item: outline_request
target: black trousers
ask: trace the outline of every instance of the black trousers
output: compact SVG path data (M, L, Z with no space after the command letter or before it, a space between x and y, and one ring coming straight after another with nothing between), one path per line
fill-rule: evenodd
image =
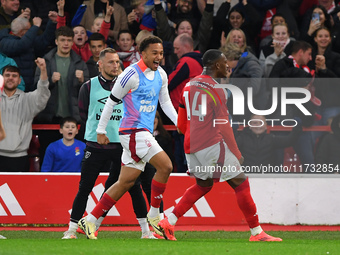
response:
M98 149L87 146L85 149L84 157L82 162L81 177L79 184L79 189L72 206L71 221L74 222L78 222L84 214L89 194L91 193L99 173L104 170L109 164L109 176L105 183L105 191L117 181L120 173L121 163L122 148L120 144L116 145L120 148L114 149ZM146 203L140 185L137 181L129 191L131 197L136 218L146 218L147 212Z
M0 172L28 172L29 170L29 157L27 156L18 157L14 157L0 156Z

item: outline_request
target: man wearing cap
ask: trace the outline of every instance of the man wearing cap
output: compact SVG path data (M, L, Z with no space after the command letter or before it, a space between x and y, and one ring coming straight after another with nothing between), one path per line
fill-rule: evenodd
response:
M163 232L165 238L169 240L176 240L174 233L174 227L179 217L183 216L193 205L197 201L211 190L214 182L218 181L222 182L226 181L235 191L237 201L240 208L243 213L250 228L251 236L249 241L282 241L282 239L270 236L263 231L259 223L256 206L250 193L250 189L248 179L242 170L241 165L244 160L237 146L231 126L229 124L221 125L213 125L215 119L227 119L229 114L226 106L227 100L227 90L220 88L216 88L219 79L227 76L228 69L227 60L221 51L212 49L206 52L203 56L203 73L188 82L183 90L179 106L178 117L178 129L185 135L184 146L190 174L196 178L196 184L187 189L180 201L169 216L157 224Z

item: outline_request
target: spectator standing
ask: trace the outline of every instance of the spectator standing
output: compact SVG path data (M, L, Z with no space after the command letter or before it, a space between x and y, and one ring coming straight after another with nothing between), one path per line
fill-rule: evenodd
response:
M105 14L106 12L106 8L108 0L90 0L83 3L87 5L87 8L81 21L80 24L84 26L87 30L91 30L91 27L96 16L98 16L100 13ZM125 11L123 7L114 1L113 8L113 18L111 18L111 24L109 33L109 37L114 41L117 40L119 31L128 29L127 16Z
M88 70L86 65L79 55L74 52L71 48L73 44L73 40L74 34L71 28L67 27L62 27L57 29L55 42L57 47L53 49L44 56L46 63L47 72L50 84L49 88L51 92L51 96L48 101L46 108L37 116L37 122L47 124L59 124L61 119L68 116L72 116L78 121L80 121L78 102L78 96L79 90L83 82L87 81L89 78ZM53 131L43 131L39 132L40 152L40 156L43 158L45 150L50 143L59 140L60 136L59 132ZM36 82L40 74L39 68L36 71L35 80Z
M35 91L27 93L17 89L17 88L20 83L20 72L18 68L14 66L8 66L3 69L4 85L4 92L1 96L0 106L1 110L3 123L6 134L6 138L0 142L0 165L1 171L15 172L16 171L29 171L29 161L27 153L32 136L32 122L34 117L45 108L47 102L50 95L48 78L46 68L45 60L39 57L36 61L37 66L40 70L40 77L37 88Z
M88 38L86 28L82 25L75 25L73 28L74 35L72 49L75 52L80 55L83 61L86 62L88 61L92 54L91 50L89 49ZM106 8L106 14L103 22L101 23L99 32L107 39L109 34L110 22L113 11L113 7L109 5L109 1L107 1ZM57 28L61 27L66 25L66 18L64 15L64 10L65 0L59 0L57 4L58 4L58 21Z
M319 106L318 113L321 114L322 120L317 124L322 125L327 125L327 120L330 118L340 114L340 102L338 96L340 93L340 88L339 83L337 78L340 78L340 54L336 52L332 51L332 47L331 42L332 40L331 33L326 27L322 27L315 32L314 40L317 46L313 47L312 56L312 61L310 61L308 65L310 69L315 70L317 79L314 81L315 89L315 95L322 101L321 106Z
M11 22L16 18L20 16L21 17L28 19L30 19L31 11L29 8L25 8L24 10L20 10L20 1L18 0L1 0L0 13L0 30L6 28L10 28Z
M265 77L269 77L272 68L277 61L288 55L291 55L292 45L293 47L293 41L290 39L287 25L284 23L280 23L273 26L273 30L272 39L265 45L260 49L260 55L259 59L261 64L264 68L264 73Z
M255 42L256 37L260 30L262 23L262 17L254 7L247 0L243 0L240 4L241 6L231 8L230 4L231 0L227 0L219 7L218 11L214 20L214 24L212 36L211 41L211 47L215 48L219 48L221 46L219 42L222 32L222 30L226 36L233 28L241 29L245 32L247 40L247 44L253 47L256 45Z
M228 61L228 65L231 71L228 75L230 78L230 82L240 88L242 92L245 97L245 103L244 105L245 113L243 116L239 115L233 115L233 119L239 121L246 121L250 119L251 113L247 104L249 97L248 88L252 88L253 94L252 93L253 102L255 109L264 109L267 105L267 97L266 88L262 78L263 76L263 70L257 58L253 54L248 51L243 52L241 48L237 44L233 43L227 43L222 47L222 51L226 56ZM228 100L228 106L232 113L233 111L232 97L231 100Z
M176 26L174 29L169 23L166 14L161 4L161 0L155 0L156 21L157 23L157 32L160 38L164 41L168 41L173 42L176 36L182 33L187 33L194 38L194 49L196 49L203 53L206 51L209 43L211 34L211 30L213 23L213 14L214 0L208 0L204 10L202 18L197 27L197 34L196 29L193 23L194 18L183 18L188 15L184 15L182 19L175 19L174 22L176 22ZM193 15L191 11L192 5L192 0L180 0L177 9L182 10L181 13L185 13L182 11L188 9L187 13ZM184 8L183 3L187 4L189 8Z
M297 41L293 43L292 54L281 59L274 65L269 77L270 81L269 88L277 87L279 90L283 87L296 87L308 89L310 88L314 72L307 67L308 62L312 60L311 53L312 55L312 47L309 43L302 41ZM316 106L311 99L303 105L312 115L306 115L294 105L287 105L286 110L287 115L283 116L281 114L281 103L279 99L277 110L273 113L272 117L279 120L286 119L294 119L299 118L302 122L302 126L309 127L314 123ZM314 145L310 132L304 132L295 143L293 147L298 155L304 168L308 164L314 164L314 153L313 155ZM298 98L302 96L298 93L290 93L290 98ZM281 98L281 92L278 93L278 98ZM272 98L270 94L270 98ZM288 78L290 79L283 79Z
M16 62L11 58L10 58L5 55L1 53L0 54L0 73L2 74L3 69L4 67L9 65L13 66L17 66ZM20 76L21 82L18 87L19 90L25 91L25 83L22 77L23 76Z
M131 7L128 11L127 9L127 13L130 13L127 15L128 25L129 30L135 37L141 31L142 31L140 27L142 18L145 12L144 4L148 1L146 0L133 0L135 1L131 1Z
M139 61L141 57L138 51L133 45L134 45L134 41L132 33L128 30L121 30L118 35L118 39L117 39L116 43L118 46L117 52L121 61L123 62L124 68L128 67L128 66Z
M90 58L86 63L87 67L89 71L89 77L92 78L99 75L98 63L99 59L100 53L106 47L105 38L102 34L98 33L94 33L89 37L88 44L89 42L89 47L92 54Z
M67 117L62 119L60 126L59 132L62 134L63 138L57 141L52 143L47 147L44 159L41 170L41 172L80 172L82 160L84 155L85 143L84 143L74 138L78 132L77 121L72 117Z
M41 18L37 17L33 18L33 25L32 27L28 19L21 17L14 19L11 24L11 29L4 29L0 31L0 51L9 57L14 59L18 66L24 79L26 87L25 91L34 91L34 75L35 65L34 60L36 55L43 55L47 47L53 43L57 19L57 12L50 12L49 17L50 19L43 34L38 35L39 28L42 22Z

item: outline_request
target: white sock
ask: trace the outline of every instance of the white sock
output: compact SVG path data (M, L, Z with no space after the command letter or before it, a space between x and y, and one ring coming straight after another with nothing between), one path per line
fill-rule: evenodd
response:
M90 214L87 215L86 218L87 221L95 224L97 220L97 218L90 213Z
M138 221L142 231L142 234L145 234L149 232L149 226L146 218L137 218Z
M160 213L159 216L160 214L160 219L163 220L164 218L164 213Z
M254 228L250 228L251 235L255 236L259 234L263 231L261 227L262 226L258 226Z
M96 230L98 230L101 225L101 224L104 219L104 217L100 216L102 217L99 217L95 223L96 227Z
M78 224L74 222L70 221L69 223L69 227L68 231L73 232L75 233L78 227Z
M178 218L172 213L170 213L170 215L168 217L168 221L171 225L175 225L177 222Z
M159 208L157 208L150 206L150 211L149 209L148 216L151 218L153 218L159 215Z

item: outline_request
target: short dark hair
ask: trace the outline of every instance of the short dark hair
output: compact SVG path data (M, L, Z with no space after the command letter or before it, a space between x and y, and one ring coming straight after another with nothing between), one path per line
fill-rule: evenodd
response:
M86 31L86 29L84 25L79 24L74 26L73 25L72 30L77 27L81 27L82 28Z
M11 72L15 72L19 74L20 76L20 69L16 66L8 65L4 67L2 71L2 74L6 72L5 71Z
M65 117L61 119L60 124L60 128L63 128L64 124L67 122L75 123L76 125L78 124L76 119L74 117L70 116L66 117Z
M292 50L292 54L296 53L300 50L302 50L304 52L308 50L308 49L312 49L312 48L311 44L308 43L304 41L296 41L293 43Z
M104 49L100 52L99 59L100 59L104 58L106 53L114 53L112 54L117 53L115 49L111 48L106 48Z
M105 44L106 43L106 39L105 39L104 35L103 35L100 33L94 33L88 38L88 42L91 43L91 41L101 41Z
M191 20L183 18L179 20L176 22L175 32L176 31L178 31L178 28L181 23L186 21L187 22L191 25L192 30L194 30L194 28Z
M59 36L73 37L72 38L74 37L74 33L72 29L66 26L61 26L63 27L58 28L55 33L55 37L57 40Z
M206 67L212 66L214 64L222 57L223 57L223 55L222 51L214 49L209 49L211 50L206 51L203 56L202 59L203 66Z
M245 19L245 15L243 11L238 7L233 7L230 11L228 17L228 21L230 17L230 15L232 12L236 12L240 14L241 15L243 19Z
M282 17L286 22L286 20L283 14L281 13L277 13L273 15L271 19L271 23L273 26L273 22L276 17Z
M142 52L146 50L150 44L154 44L158 43L162 44L163 42L159 37L155 36L149 36L142 40L141 44L140 42L140 46L139 48L140 52Z
M127 33L130 34L132 39L134 40L134 37L132 33L128 30L120 30L118 34L117 41L119 39L121 34Z

